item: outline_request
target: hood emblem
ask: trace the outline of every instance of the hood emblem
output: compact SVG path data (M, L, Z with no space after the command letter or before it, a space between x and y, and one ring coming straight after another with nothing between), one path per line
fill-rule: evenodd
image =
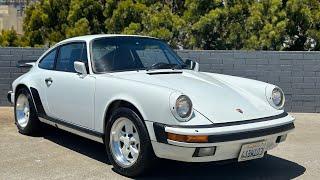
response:
M236 111L237 111L242 114L243 114L243 111L241 109L237 108Z

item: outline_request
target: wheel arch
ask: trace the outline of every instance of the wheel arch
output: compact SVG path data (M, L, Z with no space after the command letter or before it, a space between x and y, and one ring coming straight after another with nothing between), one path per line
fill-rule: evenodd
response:
M24 88L28 90L30 93L30 90L28 86L25 84L21 83L17 85L16 86L14 90L15 95L14 93L15 99L13 100L16 100L17 94L17 93L20 89L24 89Z
M103 127L103 132L105 133L106 124L109 119L111 115L114 110L120 107L125 107L130 109L134 111L139 117L143 122L145 125L144 119L145 121L145 116L144 118L143 113L138 106L136 104L131 102L127 100L121 99L116 99L111 102L110 102L105 111Z
M27 85L23 83L18 84L16 85L15 92L16 92L21 89L24 88L25 88L29 89Z
M18 94L16 93L21 89L26 89L30 94L32 100L35 107L35 109L39 117L40 116L45 117L46 115L46 111L44 109L39 93L37 89L31 86L29 87L25 84L21 83L17 85L14 91L15 93L15 99L13 100L16 100Z

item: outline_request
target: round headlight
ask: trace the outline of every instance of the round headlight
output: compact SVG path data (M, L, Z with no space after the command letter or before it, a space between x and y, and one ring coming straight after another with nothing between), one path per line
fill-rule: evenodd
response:
M192 103L189 97L185 95L180 95L177 99L175 105L175 109L177 113L181 118L185 118L189 117L192 111Z
M279 110L283 108L285 103L285 96L282 90L278 87L274 85L268 85L266 88L265 93L267 100L271 106L275 108L275 109L279 109Z
M278 88L274 88L272 91L272 100L275 106L276 105L278 107L282 106L283 104L284 96L282 90Z

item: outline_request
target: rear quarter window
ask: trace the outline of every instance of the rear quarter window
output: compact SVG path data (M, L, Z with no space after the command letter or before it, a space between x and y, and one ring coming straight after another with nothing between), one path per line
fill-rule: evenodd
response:
M38 66L43 69L53 70L54 66L55 59L56 55L56 51L57 52L55 48L54 50L53 50L43 57L41 61L40 61Z

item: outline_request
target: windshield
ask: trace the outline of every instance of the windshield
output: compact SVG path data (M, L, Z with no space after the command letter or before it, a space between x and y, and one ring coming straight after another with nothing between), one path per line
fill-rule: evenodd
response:
M160 40L150 38L136 37L108 37L104 38L100 38L93 41L92 46L93 68L96 73L100 73L118 71L140 70L144 69L148 70L157 69L177 69L186 68L186 66L179 56L165 43Z

